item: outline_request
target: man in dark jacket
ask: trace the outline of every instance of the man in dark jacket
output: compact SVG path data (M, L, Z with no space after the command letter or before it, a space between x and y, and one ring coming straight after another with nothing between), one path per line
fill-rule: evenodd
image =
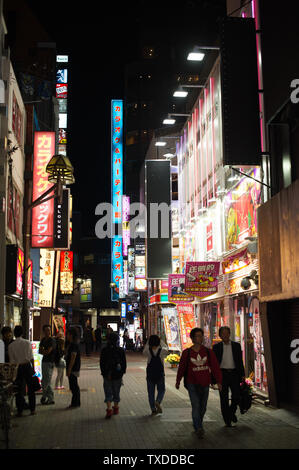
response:
M221 342L213 346L213 350L219 363L222 373L223 378L222 385L222 389L220 392L221 410L224 421L227 427L232 427L232 422L236 424L237 420L236 414L237 407L240 401L240 384L245 376L245 372L242 357L242 352L240 344L230 340L230 327L224 326L219 329L219 335L222 340ZM232 396L231 400L231 404L229 407L229 388L231 391Z
M119 413L120 390L122 382L122 378L126 371L126 358L124 349L123 349L118 346L119 338L116 333L111 333L108 338L108 345L102 349L100 360L100 366L102 375L104 379L103 384L105 396L105 404L107 402L106 419L110 419L113 414L116 415ZM112 408L112 402L114 402L113 411Z

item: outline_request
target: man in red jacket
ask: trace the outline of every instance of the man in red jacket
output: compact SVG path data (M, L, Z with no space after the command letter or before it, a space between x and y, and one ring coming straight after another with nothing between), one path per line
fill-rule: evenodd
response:
M206 410L209 392L209 386L211 383L211 372L214 377L220 391L222 387L222 374L216 357L213 351L207 348L202 345L204 338L204 331L200 328L194 328L190 333L190 337L193 342L193 346L183 351L178 369L176 383L176 388L179 389L181 379L184 377L184 385L188 390L192 408L192 413L193 425L198 437L202 438L204 434L203 423L203 418Z

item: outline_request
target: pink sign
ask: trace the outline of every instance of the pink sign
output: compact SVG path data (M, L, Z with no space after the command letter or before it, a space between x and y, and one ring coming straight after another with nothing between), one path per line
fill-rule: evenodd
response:
M168 299L170 303L192 302L194 299L194 297L186 292L185 289L186 279L184 274L171 274L167 277L169 278L168 283Z
M23 276L24 258L24 254L22 250L18 248L17 261L17 272L16 289L16 293L20 295L22 295L23 291Z
M128 256L128 247L130 244L130 230L129 226L130 214L130 197L126 196L122 196L122 215L123 237L123 256Z
M219 274L220 262L186 262L186 281L185 288L186 292L192 294L197 297L203 298L215 294L218 290L218 282Z

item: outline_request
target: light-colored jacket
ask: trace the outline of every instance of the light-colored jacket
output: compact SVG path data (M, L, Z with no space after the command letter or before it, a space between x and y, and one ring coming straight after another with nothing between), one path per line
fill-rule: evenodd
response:
M164 360L165 358L168 354L168 347L161 339L160 346L162 349L160 355L161 360L164 366ZM144 348L143 353L146 357L147 356L147 363L148 365L150 361L152 356L149 350L149 347L148 340ZM153 349L153 354L156 355L158 354L159 348L157 348L155 352Z

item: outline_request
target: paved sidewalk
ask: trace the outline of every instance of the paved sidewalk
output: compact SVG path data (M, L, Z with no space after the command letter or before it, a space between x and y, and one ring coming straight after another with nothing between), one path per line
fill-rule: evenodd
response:
M206 437L200 441L193 433L190 404L187 392L182 383L179 391L175 389L176 370L166 365L166 394L162 404L163 414L152 417L148 402L145 375L146 362L142 354L127 352L128 368L124 378L124 386L121 390L120 415L104 420L105 409L102 379L99 369L99 360L96 354L87 359L83 356L79 383L81 390L81 408L70 410L64 409L70 404L71 396L65 379L66 391L55 391L55 405L47 406L40 405L40 395L37 395L37 415L31 417L28 411L24 411L24 417L11 419L13 426L10 436L10 449L194 449L299 449L299 417L285 411L268 408L260 404L254 404L247 414L240 417L236 428L226 428L221 417L218 392L211 389L205 421ZM1 434L0 449L4 447ZM56 374L56 370L53 377L53 384Z

